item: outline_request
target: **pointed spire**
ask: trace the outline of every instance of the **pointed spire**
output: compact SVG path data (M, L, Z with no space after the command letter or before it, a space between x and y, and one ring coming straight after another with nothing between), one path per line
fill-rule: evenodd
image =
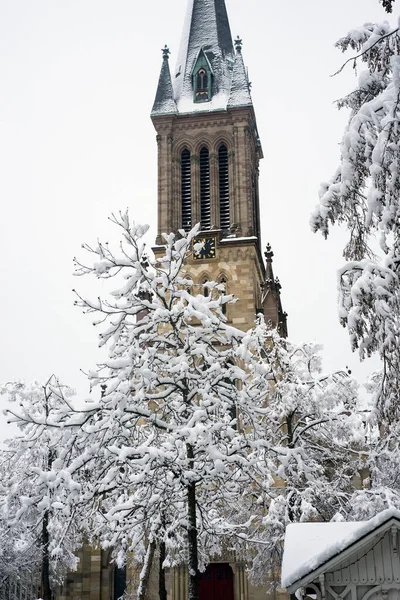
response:
M266 281L267 283L274 282L273 268L272 265L274 254L272 250L271 245L268 243L266 247L266 250L264 254L266 259Z
M174 99L174 95L169 65L169 58L170 52L168 46L167 45L162 49L163 59L155 101L151 113L152 115L169 114L173 114L177 112L176 104Z
M242 52L242 41L239 36L238 36L235 42L236 53L232 76L232 80L229 100L228 103L228 107L252 106L252 100L250 90L250 85L248 78L246 67L245 68Z
M271 322L273 326L277 327L279 332L282 337L287 337L288 333L287 328L287 314L283 311L280 292L282 287L278 278L274 278L273 268L272 266L274 254L269 243L266 248L265 256L266 260L266 275L263 287L263 294L262 303L265 320Z
M216 108L226 108L229 95L234 57L234 49L227 12L224 0L189 0L186 20L183 32L180 50L178 57L176 75L174 79L175 98L180 112L188 112L200 110L212 110ZM213 74L213 98L207 103L195 103L193 97L193 69L202 48L211 66ZM219 95L219 103L218 107L212 105L213 99ZM223 98L225 92L225 106Z

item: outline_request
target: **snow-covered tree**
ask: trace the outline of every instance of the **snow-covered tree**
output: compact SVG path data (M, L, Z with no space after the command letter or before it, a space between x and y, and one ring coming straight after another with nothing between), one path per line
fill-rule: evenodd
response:
M276 332L269 330L261 321L251 335L259 338L256 346L262 350L259 356L269 374L270 388L268 398L265 437L277 451L276 460L271 460L267 468L272 476L264 493L254 499L259 508L252 513L257 515L253 520L250 538L257 541L253 548L245 547L249 555L253 554L251 573L254 580L260 584L278 572L281 562L285 530L288 523L315 520L328 521L339 515L345 516L351 509L350 500L353 494L354 484L364 463L364 444L363 425L358 410L357 383L344 371L325 375L321 369L320 348L314 344L295 345L279 337Z
M71 497L60 484L62 477L62 469L68 465L68 455L71 459L73 451L70 431L47 426L59 411L69 405L72 391L53 376L43 385L35 381L29 384L17 382L0 387L0 394L4 394L12 404L7 412L10 421L16 422L20 430L20 435L8 441L1 455L0 516L1 536L4 540L0 553L6 549L5 558L11 553L14 557L12 564L16 577L23 573L41 573L42 600L51 600L55 585L67 570L75 569L77 561L73 553L79 541L73 507L64 499ZM59 475L57 481L53 474L55 466Z
M40 560L40 553L38 552L37 537L20 522L16 523L10 523L8 516L9 511L1 503L0 510L0 597L9 597L14 584L18 582L21 588L36 587L35 591L37 592L39 585L39 577L36 576L40 571L41 567ZM5 490L4 484L10 477L10 473L7 452L0 450L0 497L1 501Z
M348 241L343 254L347 261L339 273L340 304L339 309L340 319L349 331L352 347L359 350L361 358L377 353L382 358L383 366L379 385L376 392L376 403L381 421L397 421L400 415L398 397L400 382L400 284L400 201L400 41L399 30L384 22L379 24L367 24L349 33L336 44L343 52L349 49L356 52L355 58L348 59L360 70L356 89L338 102L339 108L348 108L351 112L341 145L341 163L332 180L321 188L320 203L312 218L313 228L327 237L331 224L343 224L348 230Z
M101 344L109 346L109 357L90 377L93 386L102 388L97 400L83 411L78 444L82 451L75 468L85 467L91 474L81 489L90 509L91 524L104 545L115 548L121 563L129 550L144 562L141 581L144 585L156 543L165 545L164 567L184 563L189 566L191 600L197 597L196 573L212 558L233 547L252 566L255 579L279 560L284 529L287 522L315 518L330 519L335 513L347 510L352 484L360 462L358 449L363 438L358 429L355 383L344 373L322 376L315 346L293 346L269 329L260 316L254 328L245 334L228 325L221 307L232 300L220 285L210 282L208 296L185 276L185 261L198 231L165 236L165 257L155 261L148 259L142 239L146 230L131 223L126 212L112 219L122 229L124 240L119 250L114 252L107 243L85 248L91 257L89 262L76 261L78 274L119 281L119 287L106 297L92 301L79 296L77 304L96 316L96 323L102 323Z
M350 503L351 509L348 515L348 520L367 520L380 512L389 508L400 509L400 449L399 445L400 435L400 427L397 421L386 423L384 427L380 422L379 415L375 410L369 411L364 412L366 424L365 458L363 473L363 480L361 488L355 489ZM369 379L366 386L373 399L381 384L381 373L375 373Z
M185 563L189 566L189 594L191 600L197 599L197 573L210 557L222 553L222 541L237 531L245 531L249 522L240 520L240 500L264 485L266 396L269 386L264 365L253 359L253 352L244 334L228 325L221 306L233 300L219 284L207 282L210 292L206 297L185 275L184 264L199 228L165 237L165 256L153 262L146 254L142 237L147 229L131 224L128 213L113 217L114 223L122 230L123 242L117 251L99 242L96 247L83 246L89 255L88 262L76 261L78 275L92 275L101 280L117 280L117 287L104 298L92 300L79 296L77 304L96 316L96 323L102 323L101 345L108 345L109 358L89 375L93 387L99 390L98 398L84 408L80 417L75 416L67 423L80 430L75 445L81 453L68 471L73 475L84 469L90 474L81 484L81 500L86 502L92 533L100 538L104 546L115 547L120 563L131 549L137 558L144 557L146 547L154 541L165 543L165 565Z
M400 42L399 27L385 22L377 24L369 23L348 33L336 44L343 52L351 50L354 55L343 66L351 62L358 72L358 82L355 90L338 102L338 107L350 109L350 118L341 143L341 163L332 180L321 188L320 203L312 218L312 226L327 236L332 224L343 224L348 230L348 241L343 253L348 262L340 269L338 284L340 295L339 314L343 325L347 327L353 349L358 349L361 358L377 353L382 361L382 369L371 377L367 387L373 399L373 411L367 419L365 478L363 489L354 491L348 518L355 520L368 518L388 507L400 507L400 412L399 408L400 364L400 158ZM391 12L394 2L383 2L386 11Z
M69 516L73 507L85 516L85 537L113 550L118 564L125 562L128 552L143 566L137 598L144 598L149 571L158 545L162 568L182 564L189 565L189 600L197 599L197 574L213 558L232 548L247 561L256 581L279 562L284 527L288 522L313 518L330 519L336 513L348 511L349 489L360 462L355 386L347 374L321 375L317 348L311 345L294 346L266 326L261 316L251 331L244 333L228 325L223 310L224 303L234 302L221 285L208 281L209 293L204 295L204 284L198 287L185 275L185 260L192 250L198 230L165 236L165 256L153 261L147 256L143 239L146 229L131 223L127 212L111 219L121 230L124 238L117 250L99 242L95 248L85 245L89 261L76 261L77 275L91 275L102 281L103 296L93 301L78 294L77 305L96 316L95 324L101 325L100 344L108 347L108 358L88 375L93 388L92 397L80 411L75 411L67 397L59 395L54 411L33 411L31 404L14 411L15 419L32 431L49 432L49 443L58 439L59 455L40 474L38 498L47 498L44 509L54 508Z

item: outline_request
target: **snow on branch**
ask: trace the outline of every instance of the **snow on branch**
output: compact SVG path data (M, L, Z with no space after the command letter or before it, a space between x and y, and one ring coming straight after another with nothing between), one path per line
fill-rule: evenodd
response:
M340 147L340 164L332 179L321 186L320 201L311 218L311 227L327 237L333 224L343 225L349 234L343 254L347 262L338 275L340 321L348 329L352 348L358 350L362 359L376 352L382 360L381 386L376 389L376 404L384 420L393 419L398 413L396 394L400 384L399 352L400 316L399 308L400 220L400 59L400 41L399 30L384 22L379 24L367 24L350 32L336 44L342 51L355 50L359 53L351 59L366 68L360 72L356 89L338 102L338 108L350 108L350 117ZM388 10L392 3L384 3Z

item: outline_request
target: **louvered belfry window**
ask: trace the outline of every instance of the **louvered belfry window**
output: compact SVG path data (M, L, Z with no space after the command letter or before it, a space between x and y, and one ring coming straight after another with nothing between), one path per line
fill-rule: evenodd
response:
M209 150L205 147L203 147L200 152L200 194L201 216L201 229L206 230L211 228L211 205L210 182L210 163Z
M181 189L182 211L182 228L186 231L190 231L192 224L192 202L191 179L191 155L189 149L184 149L181 154Z
M229 175L228 152L227 148L224 144L219 147L219 189L220 211L220 228L223 230L229 230L230 226L230 209L229 186Z

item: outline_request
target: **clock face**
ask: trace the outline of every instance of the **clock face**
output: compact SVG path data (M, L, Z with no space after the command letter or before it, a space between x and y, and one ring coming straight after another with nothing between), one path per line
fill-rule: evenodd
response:
M193 258L196 260L212 259L216 258L216 239L211 237L203 238L197 238L193 240Z

